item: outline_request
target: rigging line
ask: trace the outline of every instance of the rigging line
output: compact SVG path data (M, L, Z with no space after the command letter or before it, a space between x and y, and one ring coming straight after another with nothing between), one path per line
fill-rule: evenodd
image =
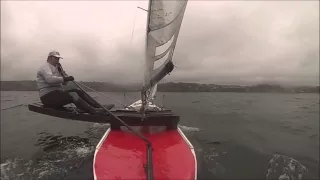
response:
M138 6L136 7L145 11L147 12L149 11Z
M78 84L89 89L89 90L93 91L98 94L104 97L105 98L109 99L116 102L125 107L127 107L135 111L139 112L139 111L130 106L126 106L126 105L121 103L121 102L118 101L108 97L101 93L83 84L79 82L77 82Z
M119 121L122 125L126 126L130 131L140 138L146 142L147 146L147 172L146 172L148 180L153 180L153 172L152 153L152 144L150 140L149 142L149 139L138 131L136 131L132 128L126 123L106 108L96 101L96 103L98 103L100 107L104 109L107 112L114 118ZM65 75L67 75L63 70L61 64L58 65L58 70L60 71L62 76L65 77ZM72 82L81 90L84 92L85 92L77 82L73 80ZM93 98L91 99L95 101Z
M2 109L1 108L1 112L3 110L7 110L13 108L15 108L21 106L26 106L28 104L20 104L18 105L17 105L9 107Z
M151 142L143 135L139 132L134 130L126 123L118 117L115 115L109 110L100 104L99 104L101 108L102 108L106 111L112 116L119 121L130 130L136 135L142 139L147 142L147 144L151 146ZM72 81L73 83L81 89L80 85L78 84L81 84L75 81Z
M116 102L123 106L128 108L133 109L133 110L138 112L137 110L132 107L124 105L125 104L120 103L120 102L110 98L99 92L87 86L82 83L75 83L75 81L72 82L77 85L81 90L85 92L80 86L81 85L97 93L106 98ZM63 69L60 63L58 64L58 68L62 76L68 76ZM95 100L89 95L89 98L90 96L92 100L97 101Z
M130 41L130 44L132 44L132 40L135 26L136 19L137 13L138 8L137 10L136 8L135 14L133 27Z
M110 114L111 116L119 121L130 130L136 135L142 139L147 143L149 149L149 146L150 148L152 144L151 143L148 139L149 138L147 138L139 132L134 130L135 129L133 129L126 123L118 117L115 115L109 110L105 107L101 105L101 104L97 102L101 108L102 108ZM81 90L85 92L81 87L80 84L82 83L79 83L73 80L72 82ZM61 71L64 72L63 76L67 75L63 70L61 65L60 64Z
M99 103L97 102L101 108L102 108L107 112L114 118L120 122L123 125L127 128L133 133L144 141L146 142L147 146L147 168L146 166L147 172L147 179L149 180L153 180L153 173L152 149L152 144L150 140L145 136L138 131L136 131L126 123L118 117L115 115L109 110L103 106ZM77 87L83 91L84 91L76 81L72 81Z

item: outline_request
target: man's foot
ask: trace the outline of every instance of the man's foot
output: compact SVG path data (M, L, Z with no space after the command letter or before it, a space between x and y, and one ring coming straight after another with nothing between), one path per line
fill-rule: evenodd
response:
M109 115L109 113L102 108L95 108L94 116L95 115Z
M109 110L113 108L114 107L116 106L113 104L107 104L102 106Z

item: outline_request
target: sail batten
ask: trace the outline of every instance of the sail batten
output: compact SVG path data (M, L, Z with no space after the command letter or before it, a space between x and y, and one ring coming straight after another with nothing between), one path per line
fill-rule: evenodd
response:
M158 46L156 46L156 50L155 54L156 58L155 60L157 60L161 58L161 56L163 57L162 55L169 51L170 49L171 46L172 48L174 37L174 33L173 35L169 40L162 44Z

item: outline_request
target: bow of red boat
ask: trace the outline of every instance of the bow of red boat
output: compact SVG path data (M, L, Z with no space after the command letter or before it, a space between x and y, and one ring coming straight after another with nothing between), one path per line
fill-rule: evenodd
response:
M94 172L94 176L96 180L119 179L138 179L142 180L147 179L146 174L146 169L145 169L147 157L146 156L147 152L146 144L143 140L135 135L131 132L121 131L116 131L108 129L101 140L96 149L93 166ZM147 137L152 144L153 151L152 156L153 177L157 180L163 179L170 180L184 179L185 180L196 180L197 166L196 156L192 145L185 136L181 130L178 128L171 130L167 130L155 133L143 133L144 136Z

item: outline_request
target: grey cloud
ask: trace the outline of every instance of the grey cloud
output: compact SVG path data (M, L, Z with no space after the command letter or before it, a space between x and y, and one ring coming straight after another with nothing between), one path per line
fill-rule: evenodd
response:
M179 36L174 56L174 64L178 67L163 81L177 81L207 83L236 84L276 83L292 85L314 85L319 84L319 2L315 1L302 2L294 1L282 1L278 2L268 1L227 2L213 1L189 1ZM144 46L144 18L138 16L134 33L133 42L129 43L131 34L135 9L123 19L119 16L118 22L111 18L105 20L101 19L101 23L109 23L110 27L100 31L95 31L96 25L89 27L87 32L80 29L76 33L68 32L63 29L55 28L53 17L47 17L44 8L38 13L36 25L38 34L33 38L16 38L12 30L14 30L13 15L20 12L9 11L6 5L1 6L1 32L6 35L1 40L1 79L20 79L24 78L35 79L36 66L45 60L47 53L54 47L67 57L62 62L68 72L73 75L79 80L90 81L105 81L117 83L138 83L142 81L142 65ZM66 21L64 25L73 24ZM116 16L113 11L110 16ZM118 33L115 27L119 26ZM95 16L91 18L99 18Z
M287 84L298 84L309 85L319 84L319 24L318 7L313 4L300 4L290 8L290 2L282 2L276 3L266 2L252 3L259 6L255 8L249 7L255 10L243 16L245 7L250 5L251 1L237 8L233 7L223 9L229 13L225 13L218 19L212 21L212 16L203 16L200 18L195 15L183 23L184 33L191 36L179 39L179 47L176 51L176 65L180 68L178 73L173 73L171 79L186 81L196 81L210 83L229 83L242 84L268 82ZM288 18L283 23L289 24L282 29L276 27L277 21L281 28L280 16L276 12L281 12L282 18ZM193 22L206 22L198 25ZM184 51L188 53L181 53L178 51ZM297 18L291 18L294 14ZM189 64L184 62L194 62ZM273 8L273 12L269 9Z

